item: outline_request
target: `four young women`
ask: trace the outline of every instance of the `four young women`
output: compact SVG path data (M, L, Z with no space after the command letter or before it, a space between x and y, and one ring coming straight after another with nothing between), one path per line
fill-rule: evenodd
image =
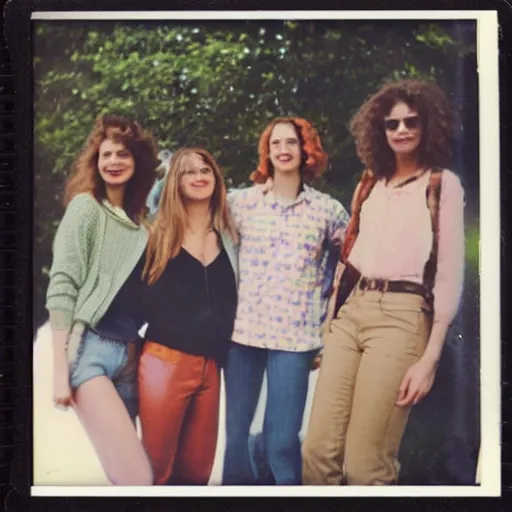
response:
M217 438L221 366L225 368L227 428L223 484L256 484L259 478L248 450L249 431L266 371L268 387L263 436L266 466L274 484L337 484L382 485L396 483L398 472L397 452L410 408L430 391L448 326L456 312L461 294L464 253L463 192L458 178L448 169L451 139L451 116L446 97L435 84L411 80L386 85L360 108L351 125L358 153L367 170L354 194L351 220L340 203L309 186L325 170L327 158L312 124L300 118L277 118L263 131L259 145L260 163L252 178L256 185L227 195L220 169L205 149L182 149L174 155L155 219L150 225L144 221L144 202L151 186L157 164L154 140L136 124L116 117L100 117L67 190L70 201L57 233L47 301L54 338L54 393L56 405L73 405L94 445L109 479L116 484L207 484L212 467ZM308 432L301 451L299 437L312 362L322 345L320 324L326 309L324 294L328 247L337 246L343 263L361 276L328 330ZM148 324L137 373L137 330L143 322ZM138 409L142 432L142 445L138 440L133 421Z

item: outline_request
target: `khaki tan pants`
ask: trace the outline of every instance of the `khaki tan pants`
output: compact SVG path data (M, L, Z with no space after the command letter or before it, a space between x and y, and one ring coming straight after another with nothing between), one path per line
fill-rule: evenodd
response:
M355 289L332 323L325 337L325 348L313 402L309 428L302 448L303 462L303 484L308 485L339 485L345 482L350 485L384 485L396 483L398 472L397 454L410 409L395 405L402 378L409 367L419 360L424 351L430 330L431 320L422 297L414 294L370 291Z

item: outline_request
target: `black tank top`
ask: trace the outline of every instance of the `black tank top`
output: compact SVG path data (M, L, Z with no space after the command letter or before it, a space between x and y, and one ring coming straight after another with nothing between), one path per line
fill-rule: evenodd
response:
M214 260L206 267L183 247L176 257L170 261L160 278L154 284L145 286L142 303L145 319L149 324L145 335L146 339L183 352L216 360L219 365L223 365L232 334L237 304L237 292L234 272L226 252L223 248Z

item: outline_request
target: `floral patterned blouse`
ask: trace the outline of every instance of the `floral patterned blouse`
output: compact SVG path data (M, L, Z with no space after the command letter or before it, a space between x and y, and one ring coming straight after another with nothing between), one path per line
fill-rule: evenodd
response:
M349 218L347 211L337 200L304 184L298 196L294 201L283 203L271 192L263 193L261 186L229 191L228 201L232 217L240 236L239 261L239 298L232 340L245 345L269 349L302 352L320 348L322 344L320 329L326 306L326 300L323 288L329 247L341 245Z

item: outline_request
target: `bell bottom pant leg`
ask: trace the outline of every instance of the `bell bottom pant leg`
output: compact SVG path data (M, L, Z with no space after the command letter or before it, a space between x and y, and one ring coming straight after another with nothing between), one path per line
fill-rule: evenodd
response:
M174 485L207 485L210 477L214 462L216 449L219 417L220 389L220 372L214 360L206 360L204 368L204 380L200 389L192 398L182 426L182 430L175 459L174 469L169 482Z
M267 350L232 342L229 349L225 371L226 397L226 446L222 481L223 485L252 485L257 482L252 468L249 451L249 435L251 426L260 395L267 357Z
M179 482L180 483L206 485L213 465L217 437L220 384L219 372L215 363L202 357L190 355L147 341L143 349L139 365L139 413L141 424L143 445L152 463L156 485Z
M267 364L267 377L268 387L263 432L265 443L267 461L276 485L300 485L302 481L302 468L301 447L299 435L302 424L308 388L312 360L316 352L296 352L269 350Z

